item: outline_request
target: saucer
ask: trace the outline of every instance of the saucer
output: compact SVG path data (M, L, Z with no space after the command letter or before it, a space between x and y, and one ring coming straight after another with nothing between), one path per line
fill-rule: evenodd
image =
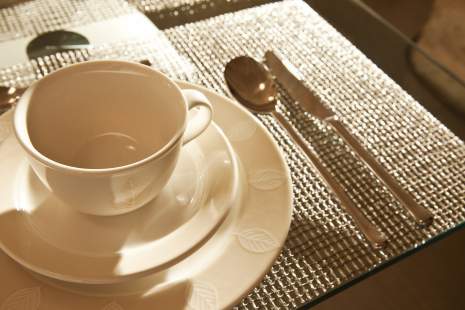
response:
M196 249L214 233L231 207L240 198L238 172L238 165L231 146L220 129L213 123L201 136L184 146L172 177L157 198L138 210L121 216L104 217L82 214L65 205L43 186L30 167L24 154L12 133L0 146L0 248L18 263L31 270L42 275L64 281L89 284L116 283L162 270L178 262Z
M44 278L27 272L6 256L0 252L0 268L2 276L9 281L0 281L0 309L19 304L32 305L37 309L94 309L98 310L187 309L194 310L227 309L235 305L250 291L261 282L280 252L288 234L292 212L292 191L289 171L283 156L275 142L264 126L236 102L202 87L183 82L177 82L181 88L192 88L200 90L208 97L214 109L214 120L221 128L233 146L240 165L240 184L243 189L243 197L241 202L233 206L215 234L196 251L177 264L148 276L112 285L86 285L72 284Z

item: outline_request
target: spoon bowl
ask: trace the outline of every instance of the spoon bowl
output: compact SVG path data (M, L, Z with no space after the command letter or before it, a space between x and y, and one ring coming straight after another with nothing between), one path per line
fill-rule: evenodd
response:
M224 74L227 85L234 97L239 98L241 103L249 109L258 112L268 113L275 110L277 91L276 86L269 71L264 68L264 66L251 57L245 56L240 56L227 63Z

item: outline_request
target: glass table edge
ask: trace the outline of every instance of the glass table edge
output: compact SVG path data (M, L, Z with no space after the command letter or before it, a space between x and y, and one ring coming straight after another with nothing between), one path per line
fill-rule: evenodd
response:
M360 282L401 261L422 250L447 237L460 230L465 229L465 220L457 225L450 228L440 233L421 244L408 250L401 254L388 260L369 270L338 286L317 297L313 300L311 300L300 305L295 309L300 310L308 309L345 290Z

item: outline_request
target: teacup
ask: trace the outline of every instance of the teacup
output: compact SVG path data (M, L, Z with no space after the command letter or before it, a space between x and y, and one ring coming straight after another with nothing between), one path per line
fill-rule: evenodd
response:
M207 99L201 92L194 90L182 90L171 80L162 73L141 64L122 61L91 61L69 66L54 72L31 85L18 102L14 116L14 130L17 138L26 153L32 169L45 186L67 205L87 214L100 215L115 215L130 212L146 204L157 196L169 179L175 167L182 145L192 140L204 131L211 122L212 109Z

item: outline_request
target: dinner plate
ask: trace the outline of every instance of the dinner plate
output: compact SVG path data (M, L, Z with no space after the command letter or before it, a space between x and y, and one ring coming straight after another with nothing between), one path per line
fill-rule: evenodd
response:
M213 123L201 136L183 147L172 177L157 198L138 210L123 215L106 217L82 214L61 202L43 186L30 167L25 154L12 133L0 146L0 248L17 262L39 274L65 281L91 284L114 283L149 274L163 269L177 262L193 251L214 232L232 206L240 197L239 187L238 166L231 146L220 129Z
M183 82L177 82L181 88L192 88L202 90L211 101L214 109L214 120L221 128L233 146L239 162L241 186L243 190L242 202L233 206L215 234L196 251L178 263L160 272L141 278L111 285L83 285L66 283L42 277L26 272L6 256L0 253L0 268L3 278L10 280L0 282L0 309L19 304L29 305L27 309L95 309L99 310L180 309L226 309L237 303L262 280L280 252L288 233L292 211L292 191L289 171L278 147L263 125L258 122L252 115L232 100L199 86Z

